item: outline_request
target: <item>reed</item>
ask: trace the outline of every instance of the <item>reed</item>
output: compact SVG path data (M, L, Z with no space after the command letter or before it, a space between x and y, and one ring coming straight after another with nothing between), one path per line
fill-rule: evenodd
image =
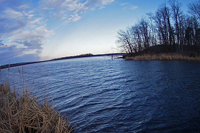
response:
M29 96L27 90L21 94L17 96L15 92L15 89L12 93L9 84L1 84L0 87L0 132L13 133L17 133L15 132L22 133L70 133L74 130L73 129L66 117L55 111L46 101L44 105L39 104L34 97Z
M142 60L146 61L149 60L149 61L153 60L168 61L172 60L181 61L200 61L200 57L194 57L184 56L180 54L144 54L146 55L141 55L133 57L126 57L125 60Z

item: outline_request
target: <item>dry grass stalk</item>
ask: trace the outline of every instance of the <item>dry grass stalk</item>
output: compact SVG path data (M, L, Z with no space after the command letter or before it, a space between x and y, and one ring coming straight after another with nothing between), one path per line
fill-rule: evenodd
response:
M147 55L143 55L132 57L126 57L125 60L145 60L143 61L148 60L153 60L168 61L172 60L183 61L200 61L200 57L191 57L185 56L178 54L145 54Z
M38 103L34 97L29 96L27 91L26 91L18 97L15 95L15 91L11 92L9 84L1 84L0 87L0 132L13 133L19 132L20 133L70 133L74 130L73 129L70 125L69 121L63 116L51 108L47 101L44 105L42 105L38 104Z

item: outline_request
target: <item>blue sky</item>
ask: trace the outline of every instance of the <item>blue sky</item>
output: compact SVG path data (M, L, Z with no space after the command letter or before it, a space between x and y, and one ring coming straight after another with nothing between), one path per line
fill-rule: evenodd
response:
M62 57L89 53L96 54L101 54L119 52L115 42L117 39L117 31L120 29L124 29L137 23L141 18L146 16L146 13L155 12L162 3L168 1L164 0L0 0L0 65L12 63L44 60ZM196 0L181 0L183 12L187 13L187 5Z

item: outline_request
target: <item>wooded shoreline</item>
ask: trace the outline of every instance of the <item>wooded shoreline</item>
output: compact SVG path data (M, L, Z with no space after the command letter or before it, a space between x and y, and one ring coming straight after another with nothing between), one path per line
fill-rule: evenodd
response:
M200 56L200 11L199 9L200 5L200 1L192 2L188 5L188 15L182 11L182 7L178 0L170 0L170 1L162 3L155 12L150 12L146 14L146 18L141 18L138 22L131 26L125 29L121 29L117 32L118 34L118 38L115 42L118 44L118 48L127 53L126 57L132 57L144 55L149 56L160 54L170 53L174 54L175 53L181 55L185 58L186 57L196 57Z
M175 45L155 45L157 46L152 46L139 52L134 53L130 53L123 56L124 59L127 60L176 60L180 61L185 60L190 61L188 60L195 61L199 61L200 59L200 46L196 46L192 45L191 46L185 45L180 48Z

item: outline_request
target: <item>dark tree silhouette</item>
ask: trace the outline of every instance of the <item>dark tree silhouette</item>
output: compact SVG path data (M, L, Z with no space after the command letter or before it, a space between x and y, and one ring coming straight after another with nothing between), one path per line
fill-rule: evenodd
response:
M125 30L119 30L118 33L118 40L115 42L117 43L119 48L121 48L124 52L129 53L134 53L145 50L146 49L152 46L159 45L172 45L173 51L183 51L184 44L185 45L196 45L200 46L200 29L199 25L200 15L200 1L189 4L189 9L190 15L188 14L184 14L181 8L181 3L178 2L178 0L169 0L169 6L165 3L161 4L155 13L147 13L148 19L142 19L137 23L129 28ZM166 46L170 48L172 46Z
M189 11L193 16L197 16L200 20L200 0L189 4Z

